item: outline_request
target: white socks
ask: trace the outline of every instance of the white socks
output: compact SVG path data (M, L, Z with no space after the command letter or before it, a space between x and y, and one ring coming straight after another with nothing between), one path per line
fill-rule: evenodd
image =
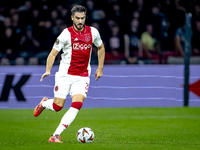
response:
M50 110L55 111L53 107L53 105L54 99L49 99L47 100L42 103L42 107L43 107Z
M79 111L79 110L82 106L82 102L74 102L73 104L72 102L72 107L69 108L69 109L64 115L61 120L59 125L53 135L56 136L54 135L59 135L73 122ZM42 103L42 107L43 107L50 110L55 111L53 106L54 100L55 99L49 99L47 100ZM75 107L77 108L74 108Z
M80 110L72 107L71 106L67 112L66 112L62 118L60 123L53 135L53 136L58 135L59 135L72 123L79 111Z

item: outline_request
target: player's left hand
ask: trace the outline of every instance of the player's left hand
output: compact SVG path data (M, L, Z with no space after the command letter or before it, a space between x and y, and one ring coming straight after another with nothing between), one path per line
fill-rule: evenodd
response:
M96 77L95 81L96 80L97 81L103 74L103 68L101 69L102 68L98 68L95 73L94 77Z

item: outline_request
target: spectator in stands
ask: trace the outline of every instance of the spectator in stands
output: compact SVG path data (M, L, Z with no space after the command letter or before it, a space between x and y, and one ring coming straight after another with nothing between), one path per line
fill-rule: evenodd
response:
M15 64L14 60L15 62L15 57L16 59L18 55L17 53L18 47L18 43L16 42L16 38L13 32L12 28L8 27L5 30L5 34L2 40L0 41L3 43L1 47L1 48L3 52L2 59L3 57L4 62L7 61L5 62L10 62L8 63L13 65Z
M40 41L41 45L40 49L45 50L49 50L52 46L51 42L52 43L54 43L56 39L56 36L53 34L52 29L52 22L49 20L47 20L40 23L41 30L40 28L40 30L41 32L39 33L44 35L42 39Z
M19 28L19 13L16 13L12 15L11 18L12 22L12 26L17 29ZM21 29L20 28L20 30L21 30Z
M11 17L12 21L12 26L13 32L15 36L15 42L18 43L19 43L19 41L23 33L24 28L23 30L20 20L20 16L18 12L14 13Z
M28 0L27 0L23 3L25 4L23 5L18 8L20 15L20 17L23 22L22 27L25 29L27 25L32 23L32 13L31 15L32 11L32 1Z
M36 52L36 57L37 57L40 64L44 64L46 61L46 59L49 53L49 49L53 48L52 47L52 42L53 44L56 40L56 37L53 32L52 27L52 22L50 20L46 20L44 21L40 21L39 24L38 33L39 31L38 37L40 44L39 50L40 51Z
M10 17L6 17L4 19L3 18L4 28L7 28L12 26L12 21Z
M86 21L92 22L93 21L92 18L92 14L94 10L95 6L95 2L92 0L86 0L85 3L85 5L87 9L87 16Z
M137 10L132 13L132 18L138 19L139 20L140 19L140 15L139 10L138 12Z
M31 25L32 23L33 28L37 28L38 27L38 23L41 21L41 17L40 14L41 16L41 11L39 9L35 8L31 11L31 16L32 20Z
M197 21L196 19L195 26L196 24L195 28L196 27L194 31L196 32L193 32L192 43L192 55L195 56L200 56L200 46L199 42L200 36L200 21Z
M58 10L54 9L53 11L52 9L50 16L51 14L50 18L51 16L51 20L55 25L56 20L60 18L60 12L59 14Z
M120 31L119 25L117 24L113 24L115 25L112 25L110 29L111 31L111 33L109 37L107 43L108 41L109 50L110 50L109 54L112 58L113 59L119 60L124 58L124 36Z
M174 50L174 45L176 45L177 56L183 56L184 51L183 44L180 49L181 42L184 32L184 27L180 26L179 15L180 17L179 11L188 12L193 10L193 32L192 47L193 45L192 54L198 55L198 43L196 39L199 39L198 23L200 20L200 2L197 0L189 1L191 0L166 0L160 1L130 0L121 1L117 0L110 0L102 2L97 0L75 1L56 1L52 3L46 0L41 0L41 4L30 0L23 0L19 2L13 1L12 6L6 1L0 5L0 38L4 40L5 29L11 28L12 31L15 38L14 43L17 39L21 40L20 45L24 51L28 41L31 46L30 40L23 40L27 38L27 33L26 29L28 25L32 26L34 41L31 49L34 51L42 50L41 45L44 50L48 43L48 37L45 41L46 36L49 37L46 33L44 37L40 35L41 24L42 22L42 27L52 31L53 36L58 36L63 29L68 26L68 24L71 20L69 11L74 5L83 3L87 7L88 13L87 11L88 16L86 21L90 24L99 25L101 30L102 36L106 36L102 39L108 39L104 44L108 47L107 50L112 48L112 55L117 55L116 51L123 54L124 52L124 44L128 41L132 44L131 35L134 32L127 32L131 28L127 26L137 17L140 25L141 31L145 31L145 25L146 19L149 19L148 15L153 13L156 17L162 12L169 22L169 30L166 31L169 41L164 42L168 44L163 44L163 38L160 38L160 27L158 28L158 19L150 19L153 27L158 29L157 31L152 34L146 34L147 41L151 41L151 48L154 50L145 49L143 41L143 49L147 54L148 58L152 58L152 54L153 54L160 49L160 44L158 44L157 39L162 43L162 49L168 45L167 50L169 49ZM110 29L115 27L116 21L119 27L120 32L117 36L112 34L118 29ZM8 52L13 51L21 51L21 49L15 49L7 45ZM129 33L128 36L129 40L124 41L123 33ZM6 50L5 49L0 52L5 54ZM36 62L33 58L30 62ZM118 40L120 39L120 43L115 42ZM109 30L113 32L109 35ZM117 44L121 48L116 48ZM36 46L38 42L40 46ZM22 60L17 62L23 62ZM125 48L125 53L127 54Z
M86 0L85 3L87 10L87 15L86 22L89 22L87 23L92 24L94 22L98 23L101 26L105 26L106 20L105 21L106 17L106 12L101 8L103 7L97 7L99 6L98 4L96 5L97 2L92 0Z
M64 7L60 10L61 14L61 18L65 20L66 19L69 14L70 16L70 14L67 8Z
M150 6L149 5L145 6L146 4L145 3L150 1L145 1L144 3L144 0L136 0L136 4L134 9L132 10L137 11L138 11L140 15L140 22L144 24L145 20L145 18L146 20L149 13L146 13L149 9Z
M176 30L174 39L175 47L176 56L178 56L183 57L185 53L184 54L185 46L185 12L183 11L179 11L180 14L178 19L179 19L179 26Z
M128 24L128 20L126 20L121 11L121 8L119 4L118 3L114 3L111 8L112 9L108 11L110 12L107 14L108 17L116 21L119 26L121 31L123 32L127 32L129 22Z
M20 52L19 56L24 58L28 61L31 57L35 57L35 55L38 51L41 45L39 41L35 38L33 34L32 27L30 24L29 26L27 26L26 30L25 35L22 36L20 40Z
M144 54L143 57L145 57L145 53L146 54L148 58L152 58L152 54L159 54L160 57L161 53L160 45L159 41L152 36L153 30L153 25L151 23L147 23L149 24L146 24L146 31L142 33L141 38L142 46Z
M9 48L8 47L4 53L3 53L1 61L1 65L14 65L15 63L15 59L16 57L14 51L13 53L13 49Z
M137 56L142 57L142 47L140 38L139 27L139 23L138 19L134 18L136 19L132 19L130 27L130 32L127 32L129 33L124 35L125 41L125 56L127 64L133 64L137 63Z
M200 36L200 1L195 1L194 6L193 4L192 21L192 28L193 32L192 41L192 53L190 53L194 56L199 56L200 54L200 46L199 42Z
M176 30L174 41L175 43L175 48L176 56L180 56L183 57L184 56L185 42L185 25L184 25L180 27Z
M53 28L53 33L56 37L57 36L63 31L61 30L64 30L67 26L66 22L62 19L57 19L55 22L55 26Z
M193 14L192 15L195 20L200 20L200 1L196 1L196 3L194 5L193 10Z

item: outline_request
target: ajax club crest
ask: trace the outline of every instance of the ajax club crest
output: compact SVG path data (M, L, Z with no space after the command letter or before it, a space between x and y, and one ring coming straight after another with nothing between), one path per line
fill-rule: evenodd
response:
M86 37L85 35L85 39L88 43L91 39L91 37L87 35Z

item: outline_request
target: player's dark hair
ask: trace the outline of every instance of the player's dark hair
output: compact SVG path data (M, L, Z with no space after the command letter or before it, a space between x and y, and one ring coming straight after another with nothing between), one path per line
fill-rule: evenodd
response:
M84 12L86 15L87 10L84 6L78 5L74 6L71 10L71 12L72 16L74 16L75 12Z

